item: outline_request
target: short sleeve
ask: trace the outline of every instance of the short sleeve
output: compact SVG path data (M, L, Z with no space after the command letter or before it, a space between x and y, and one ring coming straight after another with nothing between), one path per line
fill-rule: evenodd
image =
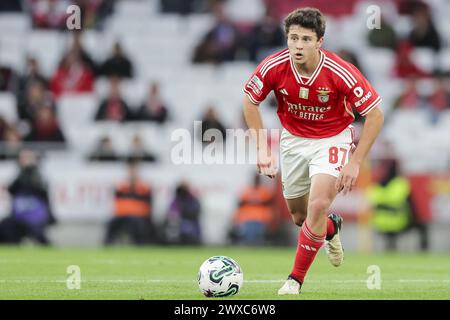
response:
M347 64L348 68L345 68L342 73L344 90L347 102L351 104L357 111L359 113L363 116L367 115L372 109L376 107L381 103L382 99L377 92L369 82L361 73L356 67L350 64Z
M245 85L243 91L249 98L252 103L258 105L265 99L272 89L272 85L270 81L270 73L264 72L263 67L265 64L267 59L265 59L255 70Z

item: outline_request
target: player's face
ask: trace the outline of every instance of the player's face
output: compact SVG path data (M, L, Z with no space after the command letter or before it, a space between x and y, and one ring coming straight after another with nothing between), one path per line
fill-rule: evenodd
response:
M316 33L311 29L307 29L302 27L298 25L291 25L287 37L287 42L290 54L293 59L295 63L304 64L313 59L317 56L319 48L320 48L323 42L323 37L318 40Z

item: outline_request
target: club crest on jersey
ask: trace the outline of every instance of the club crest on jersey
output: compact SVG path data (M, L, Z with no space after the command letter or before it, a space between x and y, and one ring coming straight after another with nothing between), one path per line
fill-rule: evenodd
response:
M329 95L331 91L326 88L319 88L319 90L317 90L318 94L318 100L323 103L325 103L329 101Z
M302 87L300 88L299 97L303 99L308 99L309 93L309 89L304 87Z

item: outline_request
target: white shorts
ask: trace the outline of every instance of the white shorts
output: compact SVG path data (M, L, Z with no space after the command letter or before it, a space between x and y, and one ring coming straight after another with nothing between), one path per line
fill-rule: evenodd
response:
M300 197L309 192L312 176L319 173L332 175L337 178L341 169L348 161L351 153L355 146L353 141L354 133L353 127L349 126L336 136L325 138L304 138L293 135L285 129L282 130L280 142L281 168L283 192L285 199L292 199Z

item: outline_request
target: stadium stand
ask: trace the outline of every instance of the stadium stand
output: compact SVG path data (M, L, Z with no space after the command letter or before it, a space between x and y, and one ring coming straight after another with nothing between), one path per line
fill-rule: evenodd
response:
M197 11L183 16L173 13L161 13L158 0L124 0L116 2L113 13L106 18L101 28L83 30L82 45L96 63L101 63L108 57L115 42L119 40L134 65L134 78L122 81L121 89L126 102L135 109L143 102L147 94L149 83L156 80L161 84L161 95L170 107L170 121L162 126L139 121L122 124L95 122L94 118L98 105L108 92L108 79L96 77L94 93L78 95L63 95L57 102L57 114L68 143L66 150L47 150L42 164L51 184L51 195L55 205L55 214L60 222L104 222L111 213L110 202L112 185L126 174L124 163L92 164L86 158L103 135L110 136L119 153L126 153L135 134L139 134L160 159L160 163L144 165L146 177L155 182L155 217L161 221L169 200L168 190L172 189L180 177L186 178L203 192L202 203L206 214L202 215L202 222L212 227L204 229L205 243L223 243L226 236L220 226L229 223L237 193L252 176L253 165L212 166L205 169L198 165L181 166L173 165L173 147L177 144L176 132L192 133L194 120L199 120L208 105L214 104L221 120L230 128L242 128L241 102L242 98L241 88L256 65L247 59L243 47L237 60L218 65L190 63L194 49L215 22L210 12ZM366 9L370 1L345 1L345 10L337 10L337 6L330 6L325 44L325 48L330 50L347 49L356 54L366 75L383 98L382 108L388 116L382 138L392 144L399 157L406 174L448 172L450 168L450 105L440 113L436 122L427 108L408 110L393 110L392 105L404 86L404 80L394 77L395 52L388 49L371 48L367 42ZM31 15L26 12L0 13L0 66L10 66L18 75L24 72L27 55L38 59L43 74L49 78L55 71L64 53L72 42L72 32L32 28ZM418 66L431 74L437 70L445 73L450 71L450 21L446 15L450 10L450 2L443 0L428 0L443 46L438 53L426 48L413 48L412 59ZM266 4L276 5L277 1L252 0L248 1L229 0L224 2L226 12L243 31L263 17ZM407 36L411 28L411 17L395 13L395 1L386 1L379 5L390 13L386 16L400 37ZM23 130L24 123L17 120L15 92L0 92L0 115ZM279 129L274 109L265 101L262 110L264 119L269 128ZM53 232L61 244L77 242L70 235L73 230L69 224ZM10 160L3 161L0 170L0 182L3 186L11 179L14 163ZM419 88L428 96L430 89L430 79L420 79ZM281 12L296 3L309 3L312 1L288 1L277 9ZM98 243L102 236L86 237L82 244ZM8 207L0 204L0 213L6 215ZM61 234L65 232L69 234L64 240ZM417 153L417 145L424 147ZM4 190L0 197L7 198ZM86 190L95 190L89 195Z

